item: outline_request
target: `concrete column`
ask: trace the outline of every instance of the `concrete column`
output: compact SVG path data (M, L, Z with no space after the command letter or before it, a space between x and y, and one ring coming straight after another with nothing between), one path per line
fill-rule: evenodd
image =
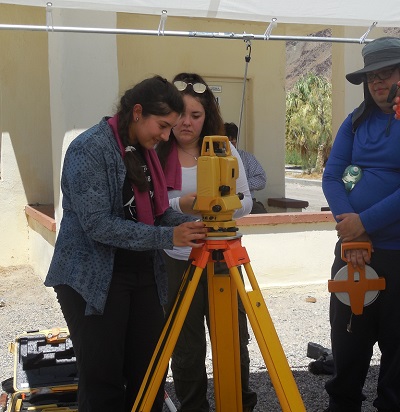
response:
M55 214L58 228L61 217L60 175L65 151L69 144L79 133L100 121L101 117L113 114L119 91L116 35L105 34L52 33L49 32L49 64L52 143ZM116 13L98 11L68 10L53 10L53 25L58 26L70 26L112 28L116 28Z

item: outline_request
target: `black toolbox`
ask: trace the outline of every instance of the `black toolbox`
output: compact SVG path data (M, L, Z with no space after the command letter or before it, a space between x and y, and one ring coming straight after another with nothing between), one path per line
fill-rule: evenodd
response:
M7 412L23 412L28 411L59 412L63 411L78 412L77 399L78 378L76 360L68 328L55 328L53 329L27 332L16 337L15 341L9 344L9 350L14 356L14 370L13 383L14 391L8 401Z

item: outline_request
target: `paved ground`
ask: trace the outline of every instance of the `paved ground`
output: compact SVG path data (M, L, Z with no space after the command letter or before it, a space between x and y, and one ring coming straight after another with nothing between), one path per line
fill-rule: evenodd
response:
M302 211L308 212L321 211L321 207L327 207L328 205L324 195L322 191L321 184L321 180L302 179L294 177L286 177L285 182L285 195L287 198L291 198L308 201L310 206Z

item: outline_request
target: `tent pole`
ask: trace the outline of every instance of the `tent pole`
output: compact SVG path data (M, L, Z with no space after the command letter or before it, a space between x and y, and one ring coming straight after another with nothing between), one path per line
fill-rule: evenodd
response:
M207 32L185 31L162 31L162 36L169 37L209 38L241 40L245 40L249 39L253 40L272 41L324 42L345 43L355 43L360 44L360 38L347 38L327 37L305 36L284 36L272 35L266 38L264 34L258 35L244 33L222 32ZM7 24L0 24L0 30L11 30L48 32L79 33L111 34L118 35L137 35L160 36L160 30L148 30L130 29L78 27L58 26L23 25ZM373 41L371 39L365 39L365 43Z

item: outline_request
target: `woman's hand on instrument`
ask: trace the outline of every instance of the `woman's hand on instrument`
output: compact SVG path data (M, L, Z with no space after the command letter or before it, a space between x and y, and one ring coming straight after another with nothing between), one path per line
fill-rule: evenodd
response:
M194 212L193 208L195 200L196 200L196 193L190 193L184 195L179 198L179 206L182 212L186 214L191 214L191 215L195 214L199 214L199 212Z
M175 227L173 234L173 242L174 246L188 246L198 248L202 246L204 242L197 243L196 241L204 239L206 237L208 229L202 221L196 221L192 222L187 222Z

